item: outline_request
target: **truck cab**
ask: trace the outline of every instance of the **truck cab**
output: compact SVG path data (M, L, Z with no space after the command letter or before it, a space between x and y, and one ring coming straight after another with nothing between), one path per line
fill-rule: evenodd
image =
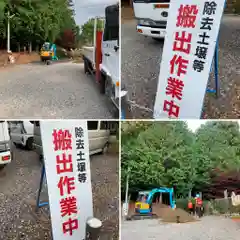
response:
M102 41L102 62L100 65L102 80L105 86L104 89L105 94L109 96L116 105L119 104L115 102L118 97L119 99L119 90L120 92L119 85L120 80L119 77L119 66L120 62L119 61L120 57L119 52L119 8L118 4L109 6L105 8L105 24Z
M166 33L166 29L170 0L133 0L133 5L135 17L137 21L137 26L136 28L138 33L145 36L151 37L156 40L162 39L165 38Z
M117 110L117 114L119 111L119 98L125 95L125 91L120 87L120 75L119 68L120 70L119 29L119 4L113 4L105 8L105 15L104 19L99 17L95 18L94 29L94 46L84 46L83 49L84 73L93 74L96 76L96 79L100 86L100 92L108 97L114 105ZM102 22L104 26L101 30L97 29L98 21Z

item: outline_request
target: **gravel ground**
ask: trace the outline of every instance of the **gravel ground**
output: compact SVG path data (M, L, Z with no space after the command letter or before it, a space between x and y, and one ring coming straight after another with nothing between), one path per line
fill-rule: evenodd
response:
M122 222L121 229L121 240L130 240L134 239L143 240L152 239L160 240L158 239L171 240L229 240L239 240L240 232L240 224L229 219L221 217L207 216L209 217L203 217L200 221L192 223L176 224L178 223L163 223L159 220L144 220L128 221Z
M41 165L35 152L14 148L13 152L14 156L13 161L2 170L0 172L0 240L36 240L51 239L51 222L49 218L49 211L48 207L40 208L37 214L35 211L37 190L38 189L41 169ZM91 157L91 168L94 208L94 215L103 221L103 227L101 237L102 240L118 239L119 226L118 195L118 155L96 155ZM42 201L47 200L47 190L45 186L41 197Z
M122 81L126 86L129 91L129 98L142 106L153 109L158 80L162 52L163 46L163 42L156 42L150 38L146 38L136 33L136 24L134 20L126 21L122 24ZM232 15L224 15L220 31L219 48L220 50L219 55L220 95L218 99L208 94L205 100L205 106L206 118L238 118L240 114L240 69L239 65L240 61L240 17ZM152 118L152 113L140 109L134 108L130 118ZM211 76L210 86L213 81Z
M84 75L83 64L77 64L69 62L63 62L59 63L53 63L50 67L39 63L35 63L23 65L19 65L4 69L0 69L0 85L1 91L0 95L1 99L0 108L0 114L1 118L64 118L99 119L112 119L114 110L112 106L105 97L104 95L101 95L97 85L92 77Z

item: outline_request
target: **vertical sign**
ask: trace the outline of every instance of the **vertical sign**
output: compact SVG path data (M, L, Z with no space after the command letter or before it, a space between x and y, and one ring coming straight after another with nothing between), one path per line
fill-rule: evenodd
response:
M188 0L171 0L167 25L167 32L163 51L157 91L154 109L154 118L158 119L161 118L192 118L199 119L201 115L202 107L207 86L213 57L214 55L221 19L225 4L225 0L217 0L213 1L201 0L196 1Z
M64 239L69 240L85 240L85 230L87 218L93 216L92 190L91 185L89 154L89 147L88 136L87 121L63 121L41 121L40 124L44 157L48 189L49 201L51 216L53 238L56 240L60 240Z

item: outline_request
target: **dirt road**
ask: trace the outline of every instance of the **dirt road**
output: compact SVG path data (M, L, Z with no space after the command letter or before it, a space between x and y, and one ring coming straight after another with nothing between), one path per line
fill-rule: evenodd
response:
M64 62L60 63L55 63L49 66L38 63L34 63L23 65L19 65L4 69L0 69L0 87L1 91L0 95L1 99L0 108L0 114L1 118L59 118L103 119L110 119L114 117L113 114L114 112L112 106L103 95L100 94L98 87L93 78L84 74L83 68L83 64L77 64L69 62Z
M14 158L12 162L3 169L0 173L0 240L11 240L15 239L20 240L51 240L51 222L49 218L50 213L48 207L40 208L38 213L35 212L37 191L38 190L41 168L41 164L35 152L14 148ZM103 226L101 239L118 239L119 224L118 197L118 155L96 155L91 157L91 172L93 193L94 211L94 215L103 221ZM41 196L41 201L48 200L46 185Z
M155 97L157 86L163 47L163 42L156 42L150 38L146 38L136 33L136 24L134 20L125 21L122 25L122 81L126 86L129 91L129 98L142 106L153 109L154 105ZM221 25L219 43L219 57L220 95L218 100L208 94L205 100L205 109L207 118L238 118L240 115L240 69L239 65L240 61L240 16L226 15L223 18ZM148 112L137 108L133 108L132 118L152 118L152 112ZM214 81L211 78L211 83Z
M164 223L159 220L147 220L126 221L122 222L121 229L121 240L130 240L134 239L143 240L157 240L161 239L168 240L203 240L238 240L240 235L240 227L239 223L233 221L222 217L216 217L211 216L207 217L203 217L201 220L196 222L179 224L175 223Z

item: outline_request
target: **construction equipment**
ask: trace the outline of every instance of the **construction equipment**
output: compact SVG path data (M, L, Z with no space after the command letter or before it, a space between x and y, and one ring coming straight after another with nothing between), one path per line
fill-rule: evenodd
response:
M42 62L46 63L48 65L52 62L50 61L58 60L57 56L56 55L56 45L54 44L48 43L50 42L45 42L42 47L40 53L40 57Z
M136 202L135 205L135 215L134 215L130 218L139 219L146 218L150 218L157 217L157 215L152 212L152 203L155 193L168 193L169 195L169 204L172 209L176 208L175 207L175 202L173 199L173 188L156 188L150 191L141 191L138 193L138 197Z

